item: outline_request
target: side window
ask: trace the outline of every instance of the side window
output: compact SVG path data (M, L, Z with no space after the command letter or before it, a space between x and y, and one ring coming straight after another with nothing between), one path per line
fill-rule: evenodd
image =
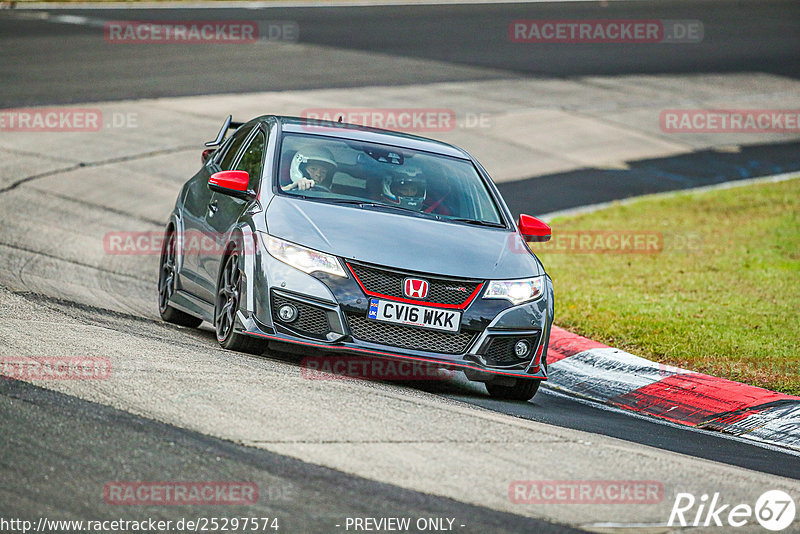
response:
M247 136L251 130L248 128L240 128L234 135L227 151L219 163L221 170L232 170L232 165L236 155Z
M257 190L261 178L263 166L262 162L266 144L266 137L262 131L259 131L245 150L235 170L248 171L249 177L248 189Z

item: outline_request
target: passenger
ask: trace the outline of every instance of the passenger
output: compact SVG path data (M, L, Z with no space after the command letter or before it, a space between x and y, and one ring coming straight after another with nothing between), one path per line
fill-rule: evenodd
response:
M451 215L450 210L443 204L448 196L447 191L432 195L432 185L438 185L440 190L443 184L429 184L425 174L420 168L410 167L395 173L384 179L381 195L385 200L409 209L440 215Z
M399 205L405 208L421 211L423 207L426 196L426 181L419 169L415 168L405 168L401 171L395 172L385 178L383 182L382 196L391 203Z

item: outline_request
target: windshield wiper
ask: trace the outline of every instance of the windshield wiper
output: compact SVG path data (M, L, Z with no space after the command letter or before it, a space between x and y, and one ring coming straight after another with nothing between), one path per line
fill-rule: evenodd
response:
M411 213L422 216L427 215L417 210L389 204L378 203L372 202L366 202L362 203L362 207L383 208L393 210L397 210Z
M505 228L505 224L488 221L478 220L463 218L452 218L448 217L443 220L459 222L468 224L480 226L498 228Z
M330 199L325 199L332 203L341 204L356 205L371 204L371 202L363 200L353 199Z
M419 211L412 209L394 205L375 202L365 200L347 199L331 199L330 203L338 203L352 205L357 205L363 208L374 208L396 210L410 213L421 216L425 216L430 215Z

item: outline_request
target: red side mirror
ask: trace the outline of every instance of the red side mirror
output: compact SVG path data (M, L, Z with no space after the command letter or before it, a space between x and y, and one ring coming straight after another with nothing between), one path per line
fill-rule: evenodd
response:
M552 232L551 227L542 221L535 217L524 214L520 214L519 219L518 226L521 233L526 242L545 242L550 240Z
M216 149L206 149L202 151L201 159L201 163L204 164L206 163L211 155L215 150Z
M249 179L249 174L245 171L232 170L230 171L222 171L215 173L210 177L208 182L209 188L215 191L240 197L245 193L246 196Z

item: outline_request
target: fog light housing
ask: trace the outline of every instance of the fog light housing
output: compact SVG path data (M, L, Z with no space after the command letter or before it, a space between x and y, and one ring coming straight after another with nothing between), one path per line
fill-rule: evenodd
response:
M529 355L531 350L531 346L529 342L525 340L520 340L515 343L514 348L515 355L519 358L522 359Z
M296 320L298 316L298 312L297 308L289 304L285 304L279 308L278 313L279 317L282 321L286 323L290 323Z

